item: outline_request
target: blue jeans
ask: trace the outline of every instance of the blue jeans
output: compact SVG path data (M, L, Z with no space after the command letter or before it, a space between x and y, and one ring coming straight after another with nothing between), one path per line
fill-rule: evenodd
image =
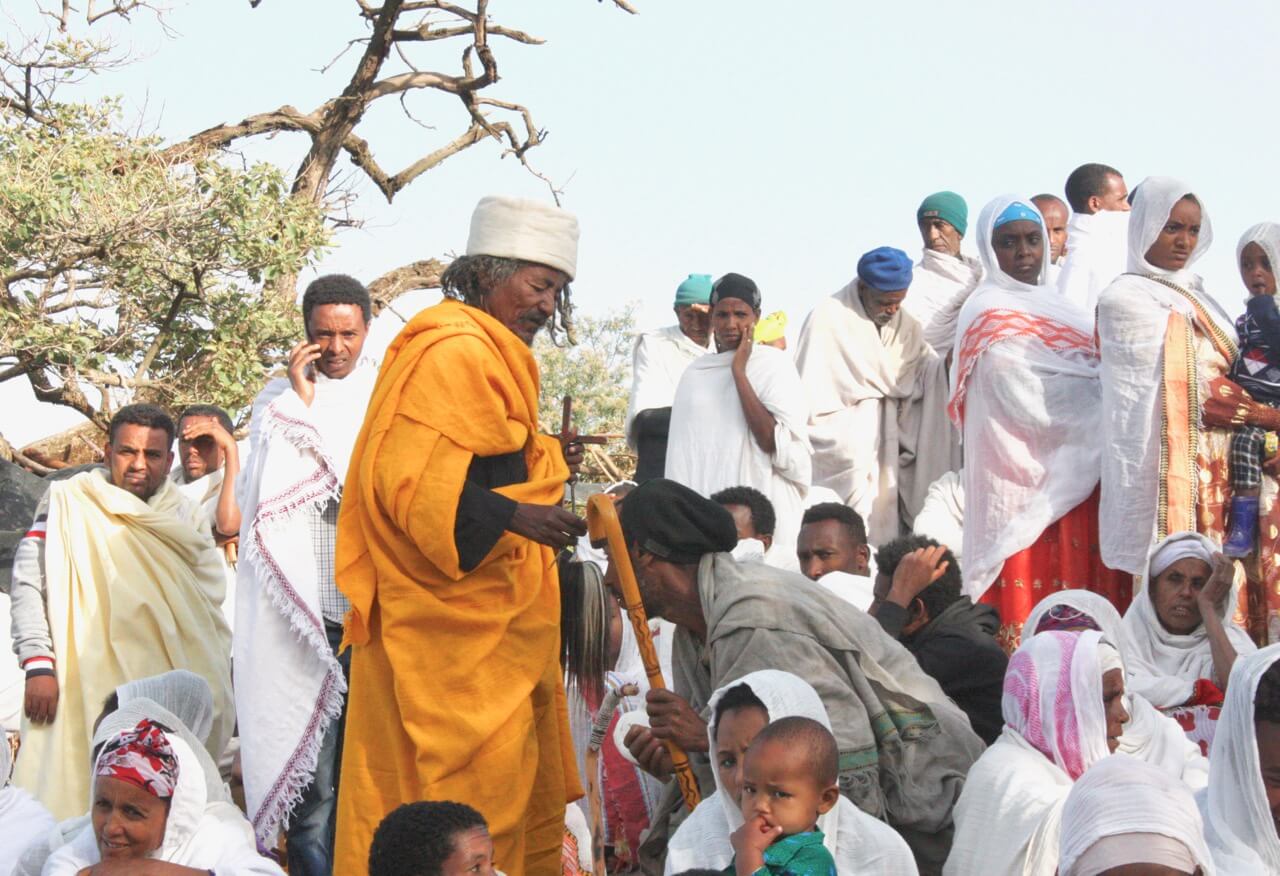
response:
M341 716L326 729L313 778L294 811L286 835L287 860L289 876L331 876L336 822L336 807L346 709L345 699ZM342 637L342 626L326 620L325 625L330 645L336 656ZM349 680L350 650L339 657L345 677Z

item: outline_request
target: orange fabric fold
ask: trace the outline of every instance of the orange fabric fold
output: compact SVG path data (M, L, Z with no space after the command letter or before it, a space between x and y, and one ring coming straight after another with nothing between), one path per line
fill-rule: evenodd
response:
M448 300L415 316L388 349L352 459L339 518L335 579L353 605L345 626L352 659L339 800L335 873L365 874L371 837L380 819L401 803L427 799L467 802L486 817L495 842L498 867L511 875L558 872L565 804L580 795L559 664L559 590L553 550L507 532L475 570L461 571L454 540L456 508L472 458L524 451L529 480L496 491L519 502L559 505L568 471L555 438L537 435L539 373L531 351L514 334L482 311Z
M1171 312L1167 321L1163 358L1163 399L1164 433L1162 437L1161 455L1166 471L1162 484L1164 494L1158 510L1158 539L1173 532L1195 531L1196 459L1195 441L1199 424L1192 420L1191 401L1197 394L1191 327L1185 317L1176 312Z

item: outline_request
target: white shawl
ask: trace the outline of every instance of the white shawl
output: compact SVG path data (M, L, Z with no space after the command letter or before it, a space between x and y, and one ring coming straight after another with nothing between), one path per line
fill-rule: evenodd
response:
M332 499L338 499L354 443L362 424L377 372L363 363L342 381L317 376L314 401L308 408L284 378L273 380L253 403L250 461L237 486L242 517L237 612L233 642L236 700L246 801L257 835L268 844L312 778L325 729L340 715L346 684L330 647L322 615L309 516Z
M22 852L34 841L38 841L55 828L55 821L52 815L26 791L8 784L12 763L11 749L6 738L0 741L0 823L3 827L3 832L0 836L0 874L12 874Z
M963 538L965 509L963 480L964 474L962 470L946 473L931 484L926 495L923 506L914 521L912 529L913 533L930 537L949 548L958 562L963 562Z
M1125 705L1130 718L1119 741L1118 753L1131 755L1157 767L1167 774L1180 778L1191 790L1198 790L1207 784L1209 766L1198 745L1190 740L1177 722L1154 707L1148 699L1136 690L1133 669L1143 663L1134 651L1121 617L1112 604L1102 596L1085 590L1065 590L1050 595L1033 607L1023 627L1024 638L1033 635L1042 618L1053 608L1060 605L1068 606L1086 615L1095 622L1107 641L1117 648L1126 671Z
M230 802L209 800L202 764L187 741L177 733L166 733L167 738L179 761L178 782L171 802L161 847L149 857L178 865L216 872L222 876L278 876L283 872L275 863L258 855L252 829L242 813ZM43 876L76 876L83 869L100 863L100 855L95 832L91 822L67 844L53 854L44 865Z
M1254 701L1260 679L1280 656L1280 645L1272 645L1253 654L1242 656L1234 663L1225 700L1210 753L1211 771L1209 787L1198 798L1204 818L1206 839L1218 871L1231 876L1274 876L1280 872L1280 844L1261 774L1254 719Z
M819 818L818 827L824 834L824 845L833 854L839 874L877 874L881 876L915 876L917 869L908 845L892 828L860 810L842 795L835 808ZM692 869L722 870L734 858L729 835L744 823L740 807L721 790L718 770L713 770L717 791L702 801L677 830L669 842L665 868L666 876ZM787 672L764 670L748 674L716 690L710 699L709 709L712 716L721 697L731 688L744 684L765 704L770 722L785 717L808 717L830 728L829 717L817 693L807 682ZM712 723L707 728L710 750L714 755L716 744Z
M632 450L636 448L632 427L636 415L643 410L666 408L672 406L680 379L689 363L712 351L697 344L676 325L641 333L636 341L633 353L633 376L626 422L627 441Z
M1120 211L1102 211L1095 214L1074 213L1068 223L1068 248L1055 286L1069 302L1092 316L1095 311L1100 292L1125 271L1128 252L1129 213Z
M1145 575L1145 586L1136 593L1124 616L1123 625L1130 647L1127 669L1132 687L1158 708L1165 709L1183 705L1192 697L1196 681L1201 678L1212 679L1214 671L1212 651L1207 632L1202 624L1189 634L1181 635L1170 633L1159 620L1150 596L1150 583L1157 575ZM1236 625L1231 617L1236 600L1229 597L1218 610L1228 636L1239 656L1258 650L1245 631ZM1205 536L1190 532L1170 534L1153 553L1153 558L1168 547L1177 548L1180 542L1192 542L1198 547L1200 558L1212 566L1212 555L1221 549Z
M943 872L947 876L1054 876L1058 862L1061 811L1075 778L1108 754L1099 649L1102 633L1091 631L1080 633L1044 633L1025 640L1010 660L1002 702L1005 730L972 767L955 810L955 839Z
M194 504L201 508L207 519L211 536L217 539L216 526L217 507L226 470L221 468L194 481L187 482L180 462L170 473L170 479L181 494L185 496ZM235 611L236 579L237 575L235 566L229 562L224 546L218 546L218 552L222 562L227 585L222 610L230 628L234 629Z
M880 330L866 315L854 280L834 295L819 302L802 327L795 357L808 397L809 409L808 432L814 448L814 483L832 489L865 519L869 540L880 545L898 537L901 518L914 519L930 483L955 466L953 434L945 416L946 364L926 343L919 321L902 309Z
M1163 418L1162 387L1164 340L1170 312L1178 312L1194 325L1194 309L1184 296L1149 277L1157 277L1186 289L1229 337L1234 337L1233 323L1213 298L1204 291L1200 278L1186 269L1207 250L1213 239L1208 213L1202 208L1202 226L1196 248L1183 271L1169 272L1146 263L1145 255L1167 221L1171 208L1191 189L1185 184L1165 177L1151 177L1138 186L1129 220L1129 273L1118 278L1098 296L1097 331L1100 343L1103 414L1100 445L1108 449L1102 460L1100 520L1100 556L1107 567L1142 575L1156 530L1160 472L1160 439ZM1197 363L1196 381L1201 388L1215 376Z
M787 352L756 344L747 362L747 376L759 399L775 419L775 454L766 454L749 430L731 370L734 351L702 356L691 363L681 379L674 398L664 475L707 496L731 486L752 486L766 495L774 506L777 522L773 545L778 552L794 554L806 494L811 481L811 449L807 435L808 411L800 378Z
M966 300L982 280L983 270L979 260L964 255L954 256L925 248L920 262L914 267L912 282L901 307L919 322L923 329L924 340L944 359L955 342L958 315Z
M1202 876L1214 876L1215 872L1204 838L1203 823L1191 791L1175 777L1139 759L1118 753L1097 762L1077 781L1066 799L1061 822L1061 845L1058 871L1061 876L1092 876L1099 871L1079 869L1078 865L1093 845L1104 838L1128 834L1154 834L1178 841L1202 871ZM1136 857L1123 863L1159 862L1154 857Z
M964 451L963 488L965 501L963 543L965 593L977 603L1010 556L1032 545L1045 530L1090 496L1098 481L1103 445L1098 440L1101 413L1098 365L1089 316L1062 298L1050 286L1019 283L999 268L991 241L995 220L1015 200L1035 209L1030 199L1007 194L988 203L979 217L977 235L986 278L961 310L952 380L951 416L962 433ZM1050 261L1046 234L1041 276Z
M118 708L123 709L135 701L144 700L157 704L178 717L197 739L204 743L211 734L215 717L212 693L207 682L201 676L186 670L179 669L129 682L116 688Z

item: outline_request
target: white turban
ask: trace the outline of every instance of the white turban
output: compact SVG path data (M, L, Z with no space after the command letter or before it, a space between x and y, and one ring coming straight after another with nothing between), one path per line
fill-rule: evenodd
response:
M533 200L487 195L479 201L472 215L466 255L486 255L522 260L561 270L572 280L575 276L579 233L578 219L567 211Z
M1072 787L1062 811L1058 872L1064 876L1092 876L1113 867L1131 863L1161 863L1190 872L1199 864L1207 875L1215 872L1204 838L1202 818L1190 788L1178 778L1149 763L1125 754L1113 754L1094 763ZM1110 840L1126 836L1130 841ZM1142 842L1132 842L1140 835Z
M1151 557L1148 582L1152 581L1177 561L1190 557L1202 560L1212 568L1214 555L1221 549L1206 536L1193 532L1178 532L1170 535L1158 544Z

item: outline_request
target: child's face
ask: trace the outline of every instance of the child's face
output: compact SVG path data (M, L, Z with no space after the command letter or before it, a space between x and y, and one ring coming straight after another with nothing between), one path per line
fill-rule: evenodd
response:
M494 848L492 840L486 828L476 827L454 835L454 851L442 864L440 871L443 876L471 876L476 873L480 876L494 876Z
M737 802L741 788L743 760L748 747L754 738L768 723L768 714L758 707L744 707L720 714L716 729L716 740L715 763L720 787L729 798Z
M1277 285L1273 267L1264 250L1254 241L1245 246L1240 255L1240 270L1242 278L1251 295L1276 295Z
M827 812L837 803L839 792L835 785L825 786L814 775L803 754L777 741L769 740L751 747L745 756L740 801L743 817L747 820L760 816L768 825L781 827L784 836L810 831L815 827L818 816Z

